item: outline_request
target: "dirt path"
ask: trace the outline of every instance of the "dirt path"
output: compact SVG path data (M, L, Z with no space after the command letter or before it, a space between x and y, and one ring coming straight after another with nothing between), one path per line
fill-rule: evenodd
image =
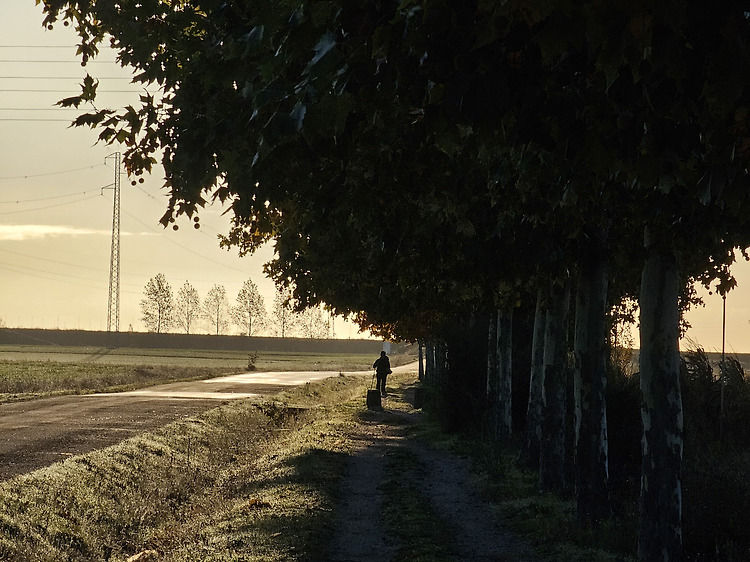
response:
M426 469L425 474L401 474L400 478L418 479L419 486L432 506L432 516L442 519L452 531L449 548L451 560L472 562L495 561L534 562L537 558L496 521L488 505L479 498L472 483L469 462L444 451L435 449L413 438L405 428L419 422L421 413L404 408L394 400L391 409L386 401L383 412L369 414L354 437L356 446L341 489L340 502L329 559L336 562L370 561L374 562L400 560L398 538L386 536L382 515L383 491L388 452L400 447L416 458ZM402 423L394 423L394 416Z
M382 560L390 560L395 553L397 545L389 539L380 516L383 502L383 495L380 487L385 475L385 465L384 458L389 446L378 439L371 439L363 434L359 437L361 449L351 457L346 478L343 482L340 491L342 502L338 513L330 559L331 562L376 562Z
M332 371L249 373L199 381L165 384L131 392L65 396L12 403L0 404L0 481L38 469L73 455L82 454L114 444L139 433L157 428L182 418L191 417L233 399L246 398L261 398L289 387L340 374Z

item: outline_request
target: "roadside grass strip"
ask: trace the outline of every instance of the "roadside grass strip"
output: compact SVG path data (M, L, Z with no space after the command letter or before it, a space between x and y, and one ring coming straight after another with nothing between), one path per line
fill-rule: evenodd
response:
M534 560L630 560L620 548L628 534L615 524L595 529L581 528L575 521L574 503L536 492L536 475L519 469L514 451L488 451L485 443L464 437L445 437L428 418L407 426L397 410L411 410L401 395L414 381L414 374L393 374L387 412L376 415L365 410L364 398L370 381L368 376L337 376L279 393L262 404L238 401L88 454L0 483L0 560L24 562L124 561L133 556L153 552L154 560L170 562L289 561L327 560L336 523L335 510L350 457L356 450L355 435L363 423L376 421L411 439L418 439L473 460L475 482L499 519L539 552ZM387 448L385 478L381 483L383 525L396 546L395 560L444 561L456 559L452 524L422 486L428 467L412 447L397 443Z
M73 363L50 361L12 361L2 360L0 364L0 403L71 394L88 394L98 392L118 392L138 389L157 384L198 380L243 372L240 368L220 368L177 366L127 365L83 363Z
M101 450L67 460L44 469L6 481L0 485L0 560L22 561L124 560L139 552L155 550L161 560L308 560L325 549L331 519L332 499L345 464L347 446L345 426L352 423L357 406L349 401L364 394L368 379L356 376L339 376L293 389L260 406L247 402L235 402Z
M462 439L442 434L435 428L425 427L425 434L440 446L471 458L473 462L478 489L498 519L528 544L533 546L539 560L575 562L634 562L635 558L628 554L634 551L635 531L630 523L623 521L604 522L597 525L583 525L576 519L576 508L574 500L561 498L553 494L542 494L538 492L538 474L520 467L518 450L513 448L499 449L491 447L485 442L472 439Z

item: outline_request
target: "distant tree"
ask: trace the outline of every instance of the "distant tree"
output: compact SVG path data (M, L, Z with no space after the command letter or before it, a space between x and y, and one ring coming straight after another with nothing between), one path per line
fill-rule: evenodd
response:
M199 293L187 280L184 285L179 289L175 304L175 322L186 334L190 334L201 314L201 305Z
M323 339L328 337L329 333L329 327L330 323L323 310L319 307L310 307L299 313L298 317L300 330L302 335L307 338L316 339Z
M272 314L272 321L275 334L283 338L290 336L293 332L296 326L298 319L298 315L294 311L290 303L291 295L291 289L277 289L274 299Z
M167 331L173 323L174 313L174 303L172 290L164 275L161 272L147 282L144 293L145 298L141 300L140 305L142 313L142 319L148 331L151 332L162 333Z
M236 300L237 304L231 308L231 316L233 320L238 326L242 328L244 334L251 336L257 333L266 323L267 317L264 300L255 283L251 279L247 279L244 283L237 296Z
M216 335L225 334L229 327L229 323L230 306L226 294L225 288L221 285L214 285L208 293L203 303L203 313L209 323L210 331Z

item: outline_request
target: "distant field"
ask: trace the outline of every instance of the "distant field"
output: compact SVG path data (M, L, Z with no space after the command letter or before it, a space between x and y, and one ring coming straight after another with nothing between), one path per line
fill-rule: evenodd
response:
M250 355L246 352L230 351L164 349L160 350L127 348L115 349L87 347L33 346L0 346L0 402L26 399L59 394L74 394L128 390L170 382L210 378L249 370L251 364L256 371L337 371L341 372L369 370L377 355L369 354L331 354L268 352ZM413 356L393 356L393 366L415 360Z
M219 350L153 349L120 348L115 349L88 347L31 346L0 346L0 361L51 361L65 363L98 364L223 368L234 370L247 368L252 355L245 351ZM253 362L257 371L322 370L367 370L378 355L367 354L320 354L309 352L260 352Z

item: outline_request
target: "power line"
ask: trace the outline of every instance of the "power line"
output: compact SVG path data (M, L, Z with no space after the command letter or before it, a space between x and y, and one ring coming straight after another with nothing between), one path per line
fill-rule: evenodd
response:
M0 118L0 121L15 122L66 122L70 123L72 121L69 119L45 118Z
M198 232L206 236L212 236L204 231L209 230L217 234L224 234L204 223L201 223L201 227ZM163 203L161 202L152 194L143 189L140 185L136 184L135 187L152 200L156 203L163 207Z
M90 170L95 168L107 166L104 162L99 164L97 164L85 167L78 168L59 171L50 172L34 174L28 174L16 176L4 176L0 177L0 180L24 179L57 175L76 172L86 170Z
M13 272L31 276L37 278L45 279L57 282L66 283L83 287L105 290L105 288L101 286L89 284L84 284L68 280L69 279L77 279L86 281L90 281L90 278L84 278L72 276L66 276L63 278L50 277L51 272L48 270L44 270L20 266L10 266L6 264L0 264L0 269L4 269Z
M61 76L0 76L0 78L4 79L27 80L80 80L86 78L82 76L67 76L69 77ZM106 77L98 76L94 80L132 80L135 76L127 76L123 77L111 76Z
M33 209L20 210L12 211L0 212L0 215L5 215L25 213L33 212L55 208L78 203L102 196L101 194L91 196L72 201L42 207L38 207Z
M62 111L76 111L80 112L83 111L79 108L71 107L60 107L38 108L14 108L0 107L0 111Z
M164 236L164 239L182 249L203 259L232 270L242 273L246 273L246 270L235 268L219 261L208 257L205 255L195 251L190 248L179 243L165 235L164 231L159 232L127 211L121 211L134 220L155 233Z
M0 201L0 204L21 204L34 202L47 201L82 195L89 193L95 190L87 190L85 191L48 197L20 200L14 200ZM95 191L100 192L100 189Z
M31 259L48 263L53 263L66 266L94 271L98 273L104 273L105 270L101 268L96 268L89 266L71 263L48 258L42 258L25 253L17 252L3 248L0 248L0 252L11 254L25 258Z
M0 252L11 254L25 258L44 262L45 263L54 263L59 265L92 271L103 275L106 271L105 269L67 262L51 259L47 257L40 257L32 255L26 253L16 252L4 248L0 248ZM124 285L141 288L141 284L131 283L122 283ZM11 264L12 267L24 267L17 264ZM127 292L132 293L135 291L124 291Z
M0 45L0 48L22 49L33 48L63 48L74 49L78 47L75 45Z
M0 92L5 92L28 93L32 92L35 93L69 93L72 91L69 89L64 90L62 89L0 89ZM143 90L97 90L97 94L104 93L142 93Z
M28 59L0 59L0 63L21 63L25 64L30 63L45 63L43 64L52 63L56 64L65 63L70 63L80 65L80 61L74 60L50 60ZM102 60L91 60L86 63L89 64L95 63L98 64L120 64L116 61Z

